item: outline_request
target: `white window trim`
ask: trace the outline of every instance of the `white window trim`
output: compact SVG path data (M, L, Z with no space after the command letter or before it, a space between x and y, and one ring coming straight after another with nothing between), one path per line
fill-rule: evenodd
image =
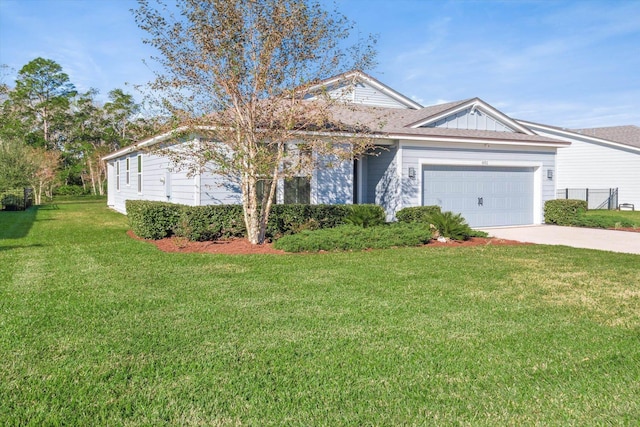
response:
M121 171L120 170L120 162L118 161L115 162L116 172L116 191L119 192L120 190Z
M130 186L130 159L128 156L125 160L126 167L125 168L126 185L129 186Z
M138 154L137 157L137 186L138 194L142 194L143 190L143 175L142 177L143 172L142 163L143 163L142 154Z

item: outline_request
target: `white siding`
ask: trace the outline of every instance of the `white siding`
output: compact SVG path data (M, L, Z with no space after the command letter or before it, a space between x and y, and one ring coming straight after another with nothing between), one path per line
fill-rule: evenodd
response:
M579 137L568 137L562 134L557 134L539 129L534 129L538 134L572 142L570 147L558 149L557 164L557 188L586 188L597 189L618 188L618 203L634 203L636 208L640 210L640 152L631 148L626 148L593 142Z
M409 107L387 94L379 90L368 84L362 82L358 82L350 88L345 85L341 85L334 88L329 89L327 93L330 97L347 102L351 102L365 105L392 108L408 109ZM310 97L307 99L315 99L315 97Z
M239 181L226 178L210 172L202 173L200 185L201 199L200 204L204 205L219 204L238 204L242 203L241 187Z
M116 161L107 161L107 206L113 207L115 203L116 183L116 168L115 170Z
M472 107L466 109L441 119L424 127L438 128L459 129L482 130L505 132L515 132L503 123L477 109L476 108L472 114Z
M326 158L320 168L313 173L311 184L311 204L349 204L353 202L353 161L347 161L338 162L330 158Z
M109 206L122 213L126 213L126 200L142 200L165 201L190 205L194 205L195 199L194 178L187 177L187 173L183 171L169 171L169 159L150 153L142 152L142 193L138 193L137 186L137 156L141 152L133 152L111 161L114 165L113 170L113 179L110 175L108 180L109 184L108 192L113 194L113 198L109 201ZM120 190L115 190L115 165L117 161L121 162L120 171ZM130 158L130 184L126 185L126 158ZM167 189L168 184L171 188Z

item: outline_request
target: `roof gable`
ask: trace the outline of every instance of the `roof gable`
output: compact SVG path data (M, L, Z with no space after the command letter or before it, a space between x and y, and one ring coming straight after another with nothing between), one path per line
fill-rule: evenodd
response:
M506 115L485 102L478 98L474 98L464 102L454 103L450 108L440 111L408 125L411 128L440 128L464 130L494 131L499 132L522 133L530 135L534 134L531 130Z
M371 106L387 108L410 109L421 109L421 105L391 88L365 73L358 71L353 71L326 80L319 83L310 88L306 99L312 100L316 98L313 93L323 89L332 98L341 100L347 102Z

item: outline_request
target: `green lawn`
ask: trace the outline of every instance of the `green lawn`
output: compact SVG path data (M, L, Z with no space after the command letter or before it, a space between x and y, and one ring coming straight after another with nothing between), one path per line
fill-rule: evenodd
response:
M640 424L640 256L546 246L451 248L417 248L350 253L271 256L233 256L161 253L152 245L126 237L127 218L106 209L103 201L59 202L56 209L44 207L26 212L0 212L0 425L624 425Z
M586 212L586 216L596 216L614 218L621 218L633 222L635 227L640 228L640 210L632 211L601 210L590 210Z

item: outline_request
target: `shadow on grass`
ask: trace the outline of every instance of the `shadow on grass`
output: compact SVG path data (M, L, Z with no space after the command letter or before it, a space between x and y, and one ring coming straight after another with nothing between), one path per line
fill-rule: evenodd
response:
M16 249L35 248L43 247L46 245L38 244L34 244L32 245L16 245L4 246L0 246L0 252L5 251Z
M34 206L24 211L4 211L0 212L0 239L19 239L27 236L36 219L38 210L43 208L43 206Z

